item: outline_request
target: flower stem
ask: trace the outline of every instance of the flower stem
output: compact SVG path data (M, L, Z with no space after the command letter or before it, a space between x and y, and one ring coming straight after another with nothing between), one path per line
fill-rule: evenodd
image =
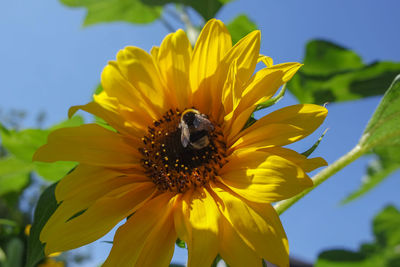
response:
M367 150L366 148L361 146L358 143L353 149L333 163L321 171L312 178L314 186L293 197L289 199L278 202L274 207L279 215L286 211L290 207L318 186L323 182L336 173L349 164L357 159L364 154Z

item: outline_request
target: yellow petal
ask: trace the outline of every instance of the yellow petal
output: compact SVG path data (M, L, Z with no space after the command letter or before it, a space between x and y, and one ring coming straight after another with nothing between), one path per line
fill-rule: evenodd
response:
M234 110L239 102L239 101L241 97L241 83L237 77L237 70L238 72L237 64L237 60L233 60L231 64L226 80L223 87L222 94L222 101L224 108L225 114L227 114Z
M205 266L210 266L218 253L218 242L219 220L220 214L213 198L205 188L198 188L194 191L188 191L182 198L177 201L175 214L174 215L176 229L179 237L187 243L188 247L188 267Z
M93 165L123 167L131 167L140 164L140 155L136 148L127 143L122 136L117 133L108 130L96 124L88 124L75 127L58 129L52 132L48 137L47 144L39 148L33 156L34 161L52 162L59 161L75 161Z
M60 261L56 261L52 259L48 258L42 263L37 265L37 267L65 267L64 262Z
M307 136L316 130L323 122L327 114L326 108L317 105L309 104L299 104L280 109L267 115L256 122L238 135L239 139L232 145L232 148L250 147L275 146L283 146L299 140Z
M274 154L263 151L241 150L243 151L237 151L228 158L228 162L223 167L220 172L221 182L228 186L232 190L238 194L251 201L264 203L266 202L270 203L289 198L301 192L305 189L313 185L312 181L302 169L291 161Z
M230 49L226 54L221 63L227 70L233 60L237 60L238 64L238 76L239 80L243 83L247 82L254 72L257 61L259 55L260 43L261 36L260 31L253 31L243 38Z
M172 257L174 249L174 244L177 238L173 224L173 210L174 198L172 193L163 193L145 204L145 205L130 217L125 224L118 229L115 235L112 249L103 267L112 266L135 266L139 267L144 266L168 266Z
M309 158L294 151L293 150L281 147L271 147L267 148L257 149L260 151L265 151L265 152L277 155L290 161L302 168L305 172L310 172L314 170L323 166L327 166L328 164L323 158L319 157L313 158Z
M120 221L142 206L145 201L149 199L155 190L154 184L150 182L146 183L136 183L123 186L106 194L91 205L83 214L68 221L65 220L66 216L63 210L64 202L58 207L56 211L47 222L40 235L40 240L46 244L45 251L47 255L53 252L63 251L79 247L92 242L103 236L115 226Z
M68 198L63 199L60 205L52 216L51 221L56 225L52 227L63 227L62 223L63 224L75 215L80 213L86 210L103 197L111 192L124 192L123 190L127 191L132 188L131 184L137 183L136 179L129 177L113 177L113 179L108 179L102 182L94 183L90 185L82 185L78 190L74 190L73 193L68 196ZM100 175L105 175L108 173L104 173ZM57 193L57 187L56 189L56 195Z
M151 49L150 53L153 58L153 59L156 63L157 66L158 62L158 56L160 48L156 46L153 46Z
M232 124L232 128L225 131L229 132L228 143L235 138L235 137L243 128L248 119L258 105L271 98L281 86L289 80L302 65L298 63L284 63L260 70L251 78L241 96L240 102L231 117L233 118Z
M121 127L124 120L125 122L125 127L130 128L134 127L139 131L143 132L147 131L147 126L153 123L154 119L151 115L148 110L141 108L137 105L134 107L128 107L120 103L117 98L109 97L104 91L97 95L93 95L94 101L100 105L104 108L112 112L117 113L122 117L122 121L120 121Z
M232 63L232 62L236 60L237 69L236 78L238 82L238 88L241 92L237 94L239 98L242 93L243 85L249 80L253 73L255 69L257 63L257 59L259 55L260 41L261 37L259 31L254 31L243 38L231 49L227 53L223 59L218 69L218 77L217 88L221 88L223 85L227 76L228 70ZM221 101L221 92L214 89L214 93L212 96L213 102ZM216 104L213 104L213 117L218 118L222 115Z
M130 118L136 118L136 121L130 121L120 110L121 107L117 106L103 106L96 102L90 102L89 104L83 105L74 106L69 109L69 118L80 109L90 113L103 119L112 127L119 132L129 136L139 138L143 137L146 133L146 125L150 125L152 122L152 120L149 121L148 116L143 116L142 112L141 112L135 116L130 116ZM127 112L136 113L132 110L126 108ZM145 120L145 123L139 123Z
M282 267L289 267L289 251L287 239L284 231L276 212L270 204L261 204L248 202L226 191L218 185L212 185L213 189L217 196L221 199L221 203L218 207L223 215L230 223L239 235L246 243L249 246L262 257L272 263Z
M146 175L137 170L135 175L133 169L128 171L132 173L128 175L121 170L112 169L103 167L80 164L71 172L67 175L58 183L55 191L55 195L58 203L59 202L72 199L86 197L85 203L90 199L94 200L108 192L118 184L124 185L125 184L135 182L143 182L149 179L145 176ZM96 197L92 198L88 196L93 194L94 192Z
M139 48L135 47L127 47L124 49L119 51L117 55L117 63L122 75L132 86L138 90L143 98L150 101L162 114L170 108L169 101L164 101L169 98L169 94L166 93L165 88L160 78L160 75L151 55ZM158 55L160 58L160 53Z
M219 235L220 243L219 252L221 256L228 265L232 267L236 267L251 266L253 267L262 266L262 260L260 256L252 249L245 243L236 231L232 226L225 218L221 218L220 221L221 225Z
M218 92L219 96L221 93L221 87L217 85L218 78L216 74L218 68L221 60L232 45L231 37L225 25L219 20L212 19L204 26L197 40L193 53L190 68L190 83L196 102L196 106L202 113L209 114L211 105L210 100L219 107L221 106L220 102L220 97L214 101L213 95Z
M295 63L286 63L275 65L271 67L262 69L255 74L249 82L244 91L242 95L241 105L242 109L252 106L257 105L267 100L273 96L279 88L281 86L292 78L293 76L302 65L302 64L293 62Z
M163 114L163 110L162 110L154 104L152 102L147 95L144 94L133 85L124 77L119 68L119 65L114 61L110 61L106 67L103 70L101 77L101 83L103 87L106 94L110 97L114 97L122 104L128 107L132 108L136 108L146 110L153 119L157 119ZM155 102L159 101L159 99L155 98Z
M260 54L258 58L258 62L262 62L261 61L268 67L272 67L273 65L273 59L271 57L263 55Z
M178 102L175 105L182 110L189 107L192 107L191 98L191 91L189 81L189 72L192 49L191 45L184 31L179 29L176 33L172 33L166 36L161 45L157 55L159 69L169 91L170 95L177 98L173 98L174 102Z

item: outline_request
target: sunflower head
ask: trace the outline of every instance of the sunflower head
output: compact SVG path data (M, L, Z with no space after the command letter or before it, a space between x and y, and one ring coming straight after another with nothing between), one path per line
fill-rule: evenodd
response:
M178 193L182 193L193 187L204 186L210 181L214 181L219 169L223 164L226 150L222 132L220 128L215 128L213 123L197 110L191 108L181 112L177 108L175 111L171 109L160 119L154 122L152 126L148 128L148 133L141 139L144 145L138 149L142 156L142 164L148 176L157 186L160 191L169 191Z
M179 237L187 243L189 255L188 266L210 266L218 253L231 266L261 266L262 258L281 266L288 266L288 242L278 216L270 203L292 197L313 184L306 173L327 164L322 158L308 158L284 146L306 137L319 127L327 113L326 108L315 105L295 105L272 112L245 129L246 123L258 106L273 96L302 66L298 63L273 64L271 58L259 54L260 32L254 31L232 46L230 34L222 22L214 19L205 24L193 49L182 29L167 35L159 47L154 47L149 54L138 47L127 47L117 53L117 57L104 68L101 79L104 92L94 96L94 101L84 105L71 107L70 116L80 109L102 118L108 124L107 128L94 124L56 130L48 137L48 143L36 152L34 159L47 162L62 161L75 161L80 164L57 184L55 195L60 204L41 232L40 238L46 245L46 253L71 249L87 244L103 236L122 220L128 218L115 234L113 246L104 266L167 266L173 254L175 240ZM257 63L266 65L255 73Z

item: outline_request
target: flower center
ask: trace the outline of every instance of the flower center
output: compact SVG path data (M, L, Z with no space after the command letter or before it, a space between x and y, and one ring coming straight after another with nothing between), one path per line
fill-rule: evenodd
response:
M153 125L148 127L148 132L142 139L144 146L138 149L143 156L142 164L146 171L146 173L161 191L170 191L179 193L187 191L189 188L206 185L211 180L215 180L218 171L226 161L225 156L226 147L221 128L195 109L188 109L183 112L178 110L174 111L171 109L163 115L161 119L153 123Z

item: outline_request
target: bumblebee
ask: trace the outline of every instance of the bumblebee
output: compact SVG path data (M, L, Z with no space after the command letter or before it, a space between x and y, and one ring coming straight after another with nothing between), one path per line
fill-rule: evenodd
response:
M209 137L209 133L214 130L214 126L208 119L206 115L202 114L196 109L186 109L182 114L181 119L179 125L180 130L181 128L181 140L182 146L186 148L189 144L193 149L199 150L208 146L210 142Z

